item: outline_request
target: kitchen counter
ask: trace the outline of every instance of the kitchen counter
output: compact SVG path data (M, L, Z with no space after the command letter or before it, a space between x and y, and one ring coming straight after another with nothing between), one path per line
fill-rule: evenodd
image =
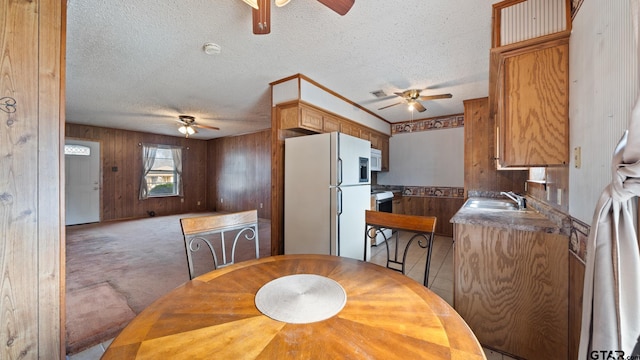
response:
M463 224L478 225L490 227L505 228L528 231L538 231L546 233L555 234L563 233L563 229L540 212L532 208L520 211L476 208L470 208L463 205L451 219L451 223L458 224ZM469 198L467 201L474 199L483 199L481 198Z

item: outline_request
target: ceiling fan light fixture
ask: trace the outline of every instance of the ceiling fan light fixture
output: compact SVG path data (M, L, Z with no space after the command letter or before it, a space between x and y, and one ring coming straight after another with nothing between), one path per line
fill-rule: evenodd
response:
M275 4L277 7L281 7L286 5L291 1L289 0L275 0Z
M179 132L188 136L189 135L193 135L195 132L195 128L194 130L191 126L185 125L183 125L178 128L178 130Z
M415 101L409 101L408 104L409 106L408 107L409 111L413 111L415 108Z
M259 9L257 0L243 0L244 2L252 7L257 10Z

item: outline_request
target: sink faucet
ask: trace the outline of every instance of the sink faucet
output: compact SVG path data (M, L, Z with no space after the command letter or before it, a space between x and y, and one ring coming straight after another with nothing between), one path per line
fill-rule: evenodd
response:
M504 191L499 194L503 195L514 201L518 206L518 210L523 210L525 207L525 200L524 196L519 195L512 192L513 191L505 192Z

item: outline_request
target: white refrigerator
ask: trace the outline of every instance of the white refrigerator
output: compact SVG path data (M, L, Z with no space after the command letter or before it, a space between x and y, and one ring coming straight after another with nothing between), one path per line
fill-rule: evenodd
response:
M285 140L284 207L284 246L285 254L328 254L364 260L366 244L366 260L370 258L370 244L364 240L365 222L365 210L370 210L370 142L365 140L337 132L288 138Z

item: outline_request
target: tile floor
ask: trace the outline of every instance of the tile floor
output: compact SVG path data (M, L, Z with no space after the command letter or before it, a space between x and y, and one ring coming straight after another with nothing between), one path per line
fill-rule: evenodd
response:
M453 241L451 237L436 236L433 246L429 278L429 288L453 306ZM421 283L424 271L425 263L426 250L419 247L414 244L409 254L409 258L407 266L407 275L413 279ZM98 360L112 341L110 341L97 345L82 352L67 357L68 360ZM371 261L384 267L386 263L386 249L384 243L372 248L372 257ZM513 358L488 349L484 349L488 360L510 360ZM409 236L401 233L400 240L401 244L407 243Z

